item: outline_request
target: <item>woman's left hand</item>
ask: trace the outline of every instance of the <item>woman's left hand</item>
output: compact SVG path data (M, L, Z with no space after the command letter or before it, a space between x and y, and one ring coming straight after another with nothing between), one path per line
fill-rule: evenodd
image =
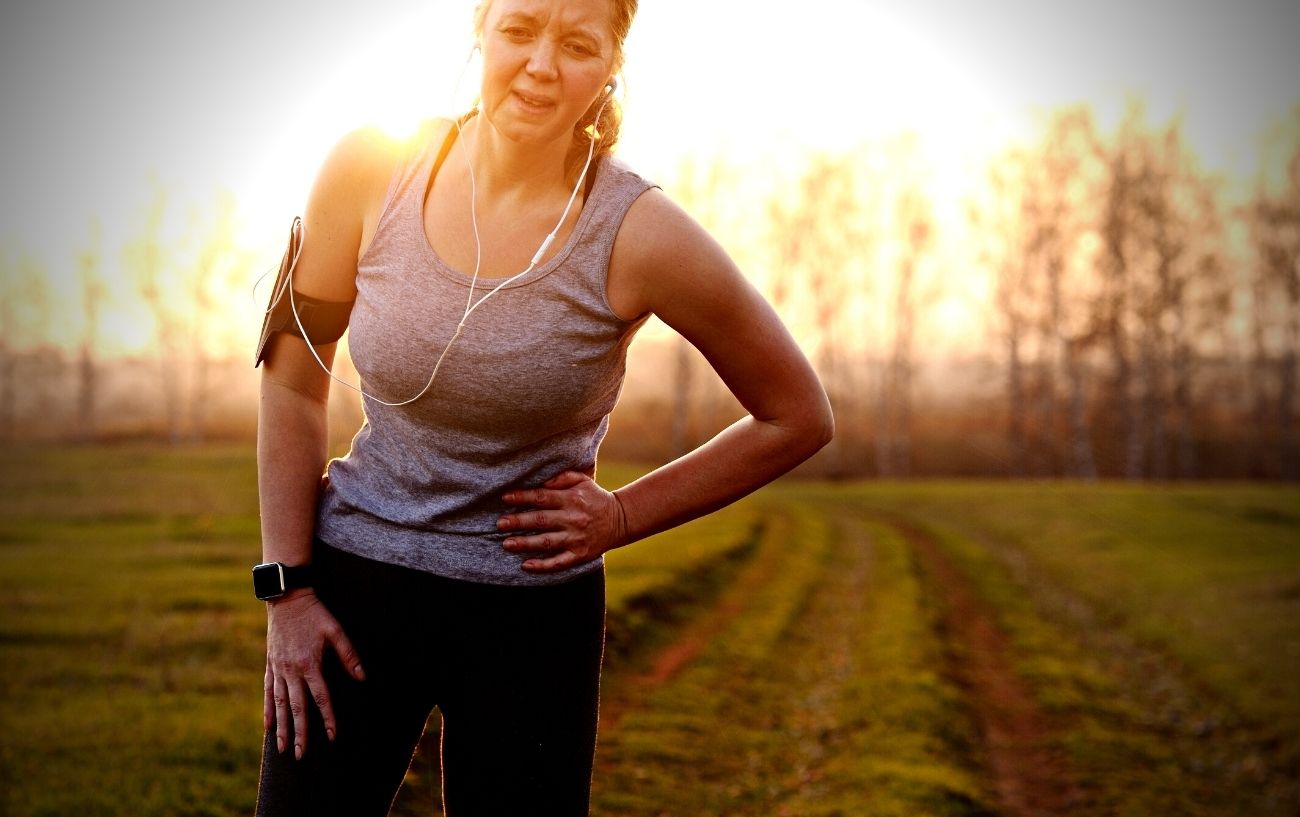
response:
M553 572L594 560L609 550L626 544L627 528L623 507L617 496L601 487L588 475L575 471L565 471L548 480L542 488L512 490L503 496L504 501L513 505L529 506L533 509L506 514L499 518L497 528L503 531L529 531L531 533L511 536L503 542L503 548L513 553L552 554L545 556L535 556L524 561L522 567L528 572Z

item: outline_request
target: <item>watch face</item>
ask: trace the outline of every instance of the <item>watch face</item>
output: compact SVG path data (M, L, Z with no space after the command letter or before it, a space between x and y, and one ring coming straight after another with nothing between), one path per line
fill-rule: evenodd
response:
M285 590L281 566L277 563L260 564L253 568L254 591L257 598L263 600L272 599L284 594Z

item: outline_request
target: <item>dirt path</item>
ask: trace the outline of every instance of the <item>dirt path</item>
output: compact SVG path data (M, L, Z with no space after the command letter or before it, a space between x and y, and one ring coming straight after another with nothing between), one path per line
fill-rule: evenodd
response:
M739 817L827 813L828 798L861 802L863 787L843 778L845 769L857 770L854 724L844 717L843 698L857 671L856 647L866 623L860 612L870 574L871 552L857 525L847 528L838 521L775 531L710 607L696 615L675 640L658 651L640 674L610 678L609 696L602 694L602 751L598 751L598 815L654 815L727 814Z
M636 671L610 677L602 701L601 732L614 746L598 776L613 792L635 790L646 802L616 801L619 807L596 813L655 814L708 813L723 806L729 814L798 814L844 806L846 814L872 801L872 789L896 784L895 802L908 802L910 773L935 784L929 796L952 799L951 813L996 813L1013 817L1068 815L1081 801L1065 757L1051 746L1053 727L1014 668L1012 644L935 538L905 518L864 513L858 508L826 506L829 553L808 576L801 603L772 647L755 652L735 649L752 642L753 622L772 601L772 588L792 569L787 544L775 536L745 565L718 598ZM961 704L947 713L935 709L933 690L922 689L927 671L942 673ZM951 718L965 715L978 735L978 746L947 744L937 737ZM903 757L894 740L915 730L931 735L931 753ZM941 620L928 623L915 606L938 595ZM894 542L875 554L873 530L894 530ZM920 652L896 646L905 631ZM670 691L671 709L661 711L660 689ZM644 708L653 717L625 717ZM890 578L875 578L877 564ZM907 576L912 589L895 586Z
M767 532L755 555L726 587L716 602L687 624L680 633L653 656L645 670L607 679L601 696L600 733L606 733L615 728L625 713L651 689L667 682L692 660L742 611L757 589L766 584L780 567L780 547L772 544L773 532ZM772 524L780 524L779 520L773 520Z
M943 610L943 625L949 639L951 671L968 695L968 708L978 726L989 769L997 793L1006 812L1017 817L1068 815L1081 798L1070 780L1068 763L1061 752L1048 745L1054 730L1012 664L1012 648L990 609L975 596L966 577L958 570L932 535L901 517L889 516L883 519L903 534L916 554L927 582L941 595Z

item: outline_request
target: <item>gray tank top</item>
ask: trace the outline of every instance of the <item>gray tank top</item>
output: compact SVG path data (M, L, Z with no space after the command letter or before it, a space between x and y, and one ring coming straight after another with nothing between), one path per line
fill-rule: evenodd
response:
M471 315L462 334L447 355L429 392L409 405L394 408L364 398L365 421L345 457L330 461L318 510L317 535L329 545L368 558L473 582L512 585L555 584L601 568L602 559L555 574L531 575L520 569L524 556L503 551L495 521L510 508L499 497L510 487L536 487L564 469L594 473L597 451L623 383L627 347L643 320L627 321L613 313L606 296L608 265L614 240L628 208L651 184L608 155L592 167L597 172L570 238L550 260L490 298ZM423 228L423 205L430 181L452 143L444 122L430 125L414 154L393 178L374 238L358 264L357 299L350 316L349 349L366 391L394 403L421 391L463 313L472 278L448 266L430 246ZM480 280L474 289L479 297L500 281Z

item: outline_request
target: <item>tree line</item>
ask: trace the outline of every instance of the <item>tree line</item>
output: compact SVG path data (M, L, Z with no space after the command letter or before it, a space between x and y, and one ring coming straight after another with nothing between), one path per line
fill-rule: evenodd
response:
M983 183L963 200L964 236L935 214L939 203L925 184L924 161L906 139L840 155L819 155L809 160L795 189L770 199L755 264L772 272L768 292L784 314L802 317L802 339L827 385L837 414L838 438L818 460L823 474L897 476L956 473L1165 480L1214 476L1300 479L1300 404L1300 105L1261 139L1259 165L1251 178L1229 178L1201 167L1178 120L1152 126L1136 101L1113 133L1102 133L1087 106L1055 112L1034 143L1008 148L990 163ZM980 331L948 368L968 372L918 394L917 378L936 362L926 345L941 316L930 314L949 288L972 276L987 285ZM715 187L685 185L687 205L707 213L717 208Z
M1228 180L1204 171L1188 147L1179 121L1149 129L1140 107L1134 106L1113 135L1102 136L1085 108L1059 114L1036 147L1006 154L991 170L991 198L971 207L986 242L982 253L996 283L995 320L1005 369L1007 446L1012 473L1166 479L1223 473L1291 479L1298 478L1296 381L1300 335L1300 109L1264 152L1264 162L1246 190L1233 190Z
M936 191L928 160L914 138L900 137L839 154L811 154L799 170L758 193L744 187L751 174L720 159L691 161L664 187L721 238L789 323L821 374L836 408L839 434L814 467L828 476L952 474L1170 479L1212 476L1300 479L1300 358L1300 105L1262 137L1257 167L1250 177L1227 177L1201 167L1178 120L1153 126L1136 103L1113 132L1102 133L1088 107L1057 111L1032 142L1008 148L989 163L981 183L954 203ZM205 438L215 429L213 412L236 379L246 388L233 404L253 418L255 376L245 360L259 317L250 295L254 278L275 264L240 247L234 202L224 201L210 214L194 214L176 242L164 233L168 196L160 188L140 215L138 233L116 254L140 320L152 326L148 351L130 361L137 380L123 379L123 363L102 353L109 287L102 238L93 229L76 254L78 304L55 306L41 263L22 253L0 252L5 291L0 317L0 438L22 439L44 424L46 435L93 439L122 428L124 415L148 416L134 427L173 441ZM657 382L668 411L652 410L621 443L615 422L610 448L663 458L699 442L738 412L695 351L679 341L663 358L674 374ZM946 328L943 307L960 289L976 315L957 351L936 355L935 339ZM51 344L54 315L78 315L78 342ZM351 395L340 395L344 422L357 422Z

